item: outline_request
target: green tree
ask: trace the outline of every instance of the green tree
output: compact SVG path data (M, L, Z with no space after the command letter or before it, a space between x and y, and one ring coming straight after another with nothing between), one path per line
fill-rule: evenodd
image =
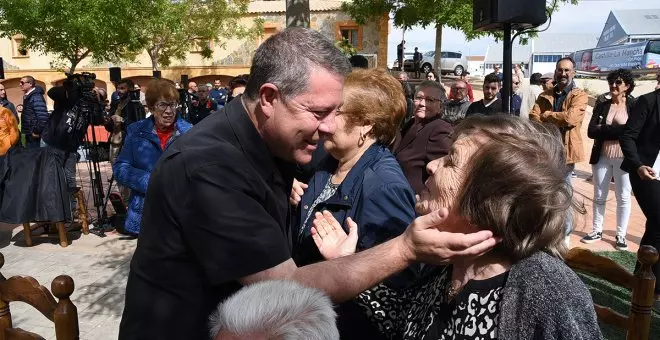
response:
M22 34L21 48L53 55L56 59L52 66L64 66L68 62L69 72L74 72L81 61L90 56L94 62L115 62L132 59L143 47L145 42L137 35L136 28L140 25L143 10L150 0L117 0L109 1L87 0L0 0L0 36L9 38Z
M393 17L393 25L406 29L416 26L421 26L425 28L431 25L436 27L435 65L440 65L442 38L442 27L449 27L464 33L468 41L487 35L492 35L498 38L502 38L502 32L482 32L473 30L473 0L354 0L342 4L342 9L347 12L360 24L376 19L387 13L391 13ZM551 13L555 12L559 9L559 5L563 3L577 4L579 0L546 0L546 6ZM525 42L536 33L532 32L520 35L521 43Z
M254 19L252 24L249 28L242 24L242 19L247 12L249 0L152 0L146 11L146 21L141 28L141 37L147 41L146 50L151 60L153 70L159 70L159 66L170 66L173 60L184 60L191 49L197 51L205 58L211 58L213 53L212 44L223 48L226 40L234 38L253 38L262 33L263 27L261 19Z

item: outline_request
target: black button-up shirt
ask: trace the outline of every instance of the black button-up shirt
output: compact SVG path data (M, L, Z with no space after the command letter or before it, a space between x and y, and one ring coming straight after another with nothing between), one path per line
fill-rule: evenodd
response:
M151 176L142 219L142 227L137 248L133 257L126 292L126 304L120 328L120 339L208 339L208 316L219 303L242 287L238 279L278 265L291 257L288 198L291 188L294 168L292 164L275 159L258 133L239 99L232 102L222 110L206 119L172 144L160 159Z

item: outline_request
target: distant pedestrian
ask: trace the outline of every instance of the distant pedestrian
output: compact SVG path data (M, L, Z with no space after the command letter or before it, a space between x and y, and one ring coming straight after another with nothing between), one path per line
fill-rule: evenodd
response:
M405 40L401 40L403 41L401 43L397 45L397 56L398 66L400 71L405 71L404 66L404 56L405 44Z
M415 78L418 79L421 77L421 71L420 73L421 64L423 57L422 53L418 51L418 47L415 47L414 50L415 51L413 57L414 66Z
M41 141L41 133L44 128L49 117L44 97L44 91L41 87L37 86L35 79L31 76L23 76L20 81L21 88L25 94L23 100L23 113L21 119L21 131L26 139L26 147L31 148L36 148L40 147Z

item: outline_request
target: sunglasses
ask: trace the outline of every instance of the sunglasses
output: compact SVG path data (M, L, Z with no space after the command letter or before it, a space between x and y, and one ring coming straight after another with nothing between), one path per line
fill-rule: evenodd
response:
M514 85L518 85L521 83L519 82L513 82Z
M617 81L608 81L609 85L613 85L614 84L618 86L622 85L624 82L620 79L615 80Z

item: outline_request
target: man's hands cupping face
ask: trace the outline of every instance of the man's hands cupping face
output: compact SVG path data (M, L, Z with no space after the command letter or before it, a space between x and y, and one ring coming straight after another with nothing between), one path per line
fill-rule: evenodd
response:
M397 238L402 256L409 262L421 262L429 264L440 265L446 264L458 258L467 258L480 256L494 248L498 242L491 231L483 230L472 233L449 232L444 230L469 230L469 228L459 228L452 224L468 222L454 216L449 217L449 212L445 207L420 217L416 218L403 234Z

